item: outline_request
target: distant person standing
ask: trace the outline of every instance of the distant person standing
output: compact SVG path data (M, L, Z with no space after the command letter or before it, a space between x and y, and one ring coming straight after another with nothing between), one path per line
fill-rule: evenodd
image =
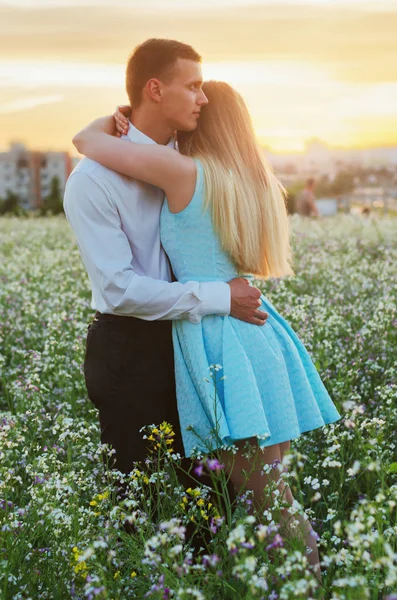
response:
M319 217L320 214L316 205L314 189L315 189L315 180L312 178L308 178L306 182L305 186L303 190L297 199L297 211L300 215L305 216L312 216Z

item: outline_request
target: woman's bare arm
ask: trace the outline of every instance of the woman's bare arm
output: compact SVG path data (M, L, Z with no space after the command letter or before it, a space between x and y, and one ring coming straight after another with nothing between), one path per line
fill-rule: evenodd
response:
M95 120L75 135L72 141L78 151L82 154L119 173L162 188L167 195L174 197L176 188L178 190L177 197L186 195L190 198L194 189L196 174L196 168L193 160L180 154L175 150L159 144L139 144L117 138L114 134L115 128L113 116L107 116ZM181 209L176 206L171 208L176 212Z

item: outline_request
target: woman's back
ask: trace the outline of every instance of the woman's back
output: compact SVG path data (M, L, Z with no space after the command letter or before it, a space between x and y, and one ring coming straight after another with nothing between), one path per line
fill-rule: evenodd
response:
M203 210L205 198L203 166L199 160L195 159L197 170L196 184L194 194L190 203L185 209L176 214L170 212L167 200L165 200L161 216L161 238L162 244L171 262L175 276L180 282L184 283L190 280L199 281L228 281L239 275L235 265L228 255L223 251L218 237L212 225L211 210Z

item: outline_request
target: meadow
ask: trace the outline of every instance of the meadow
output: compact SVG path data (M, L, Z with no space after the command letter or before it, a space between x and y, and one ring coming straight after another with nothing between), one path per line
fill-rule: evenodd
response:
M150 461L143 469L134 469L127 480L129 492L125 501L117 501L114 492L115 475L102 464L97 411L87 398L82 367L87 326L92 317L89 285L70 227L63 217L30 219L2 218L0 226L0 599L121 599L129 598L219 600L249 599L272 600L323 598L334 600L397 600L397 365L397 219L369 219L340 215L316 221L291 216L296 277L262 283L264 292L304 341L343 419L294 439L283 464L289 471L279 475L287 480L296 499L295 512L304 511L317 533L323 572L323 590L310 572L305 549L299 538L286 539L279 533L278 516L283 501L275 492L273 506L262 514L249 514L250 494L241 494L223 515L200 480L200 470L207 470L222 490L225 474L203 458L197 462L196 486L185 489L175 481L174 468L180 459L170 451L172 433L166 424L152 424L146 432L154 442ZM208 531L211 542L200 554L190 549L186 526ZM150 502L155 489L160 497L160 505ZM125 530L126 522L134 528L134 534Z

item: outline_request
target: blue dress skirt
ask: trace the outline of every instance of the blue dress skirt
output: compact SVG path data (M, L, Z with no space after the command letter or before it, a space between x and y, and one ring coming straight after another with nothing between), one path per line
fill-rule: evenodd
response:
M259 326L243 322L230 316L205 316L199 324L183 320L173 321L173 337L178 410L185 453L188 458L197 453L204 454L225 445L230 445L239 440L257 437L259 446L264 447L297 438L301 434L339 420L341 416L323 384L310 356L298 336L263 294L261 308L270 314L264 326ZM176 277L180 282L195 281L227 281L239 275L228 255L222 250L218 237L213 228L210 211L203 211L204 185L202 164L196 159L197 171L196 188L190 204L178 214L170 213L166 199L161 214L161 237L163 246L169 257Z

